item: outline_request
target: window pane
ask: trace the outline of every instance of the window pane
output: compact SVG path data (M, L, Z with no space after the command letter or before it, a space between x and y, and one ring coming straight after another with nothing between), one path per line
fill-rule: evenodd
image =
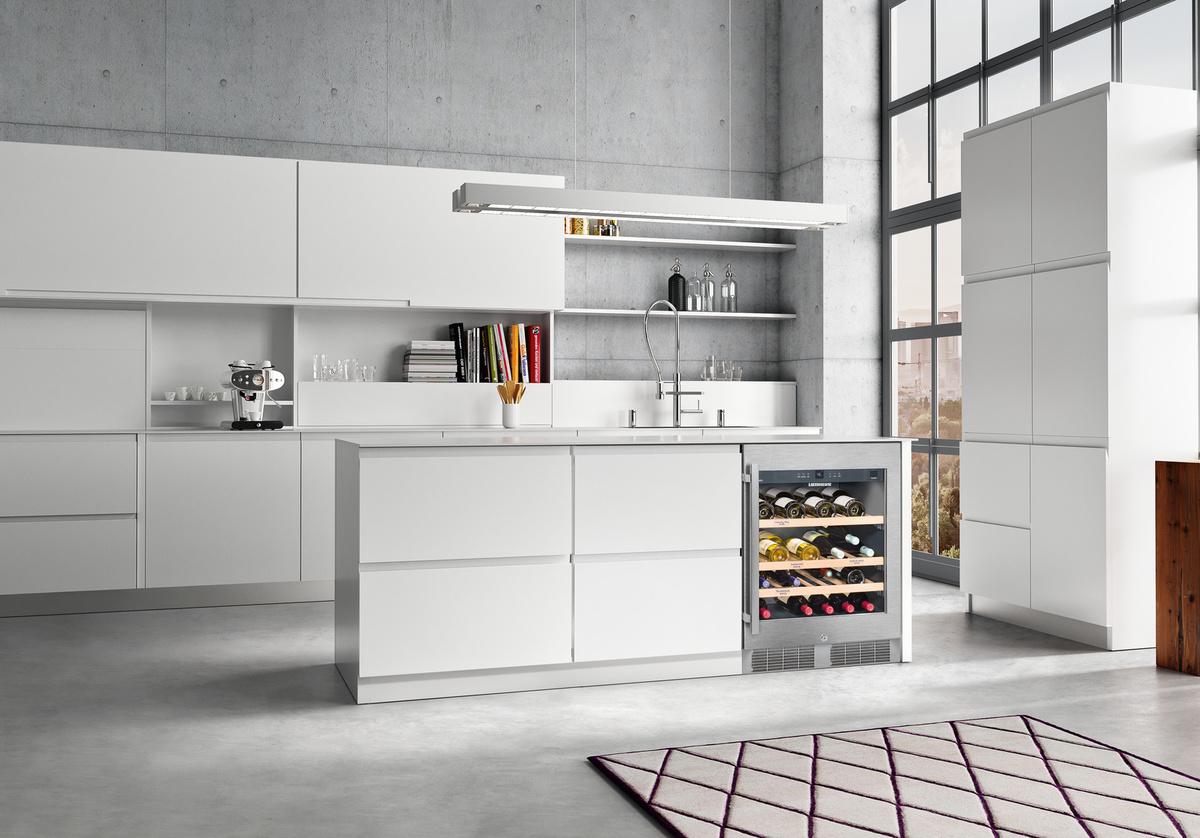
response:
M938 453L936 457L938 484L938 554L955 559L960 557L959 542L959 534L961 515L959 501L959 456L955 454L946 454ZM916 525L914 508L914 531Z
M894 426L895 436L929 438L932 432L931 399L931 339L900 341L892 343L894 362Z
M1176 1L1128 19L1122 25L1122 78L1125 82L1190 89L1192 85L1192 21L1191 4L1185 0Z
M1110 30L1105 29L1062 47L1053 52L1052 70L1053 80L1053 99L1057 99L1095 86L1111 80L1111 68L1112 50Z
M988 77L987 96L987 121L994 122L1036 107L1041 104L1040 72L1041 58L1034 58Z
M935 151L936 165L937 197L961 192L961 164L960 153L963 134L967 131L979 127L979 84L972 84L936 99L935 121L937 138Z
M912 537L912 550L931 553L932 547L930 524L931 515L930 498L930 455L925 453L913 453L911 469Z
M1040 37L1040 0L987 0L988 29L987 38L987 54L989 58L994 57Z
M936 79L940 80L980 63L981 58L982 28L981 0L937 0L936 10L935 57Z
M937 436L941 439L961 439L962 433L961 345L960 335L937 338L938 370Z
M924 104L894 116L891 121L891 208L895 209L930 200L932 196L928 167L928 105Z
M894 328L902 328L929 325L931 321L932 265L931 228L926 227L893 235L891 241L892 321Z
M891 96L893 100L929 85L930 61L930 37L931 25L929 0L905 0L891 10Z
M961 224L960 219L936 225L936 244L937 266L936 276L937 288L937 324L961 322L961 292L963 281L961 269Z
M1112 7L1112 0L1052 0L1052 30L1056 31L1064 26L1075 22L1095 13Z

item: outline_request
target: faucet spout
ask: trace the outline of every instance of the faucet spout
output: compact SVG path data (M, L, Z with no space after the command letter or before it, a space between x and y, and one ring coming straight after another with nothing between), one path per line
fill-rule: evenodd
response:
M652 303L647 309L644 316L644 335L648 353L656 371L657 389L656 398L661 400L667 395L673 396L673 427L682 427L682 413L701 413L700 408L684 410L681 405L681 397L685 395L702 395L702 391L682 391L681 386L680 361L680 313L677 307L667 300L661 299ZM661 367L654 353L649 336L649 322L652 311L660 305L666 306L674 315L675 339L675 360L672 390L668 391L664 389Z

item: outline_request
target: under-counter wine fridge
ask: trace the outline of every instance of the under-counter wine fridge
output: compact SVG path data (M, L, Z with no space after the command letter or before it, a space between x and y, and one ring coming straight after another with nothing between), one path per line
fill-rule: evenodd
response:
M744 668L747 673L901 661L906 656L909 599L908 522L904 499L909 477L903 443L897 442L894 457L889 446L848 442L795 446L767 445L745 446L746 526L744 553L746 558Z

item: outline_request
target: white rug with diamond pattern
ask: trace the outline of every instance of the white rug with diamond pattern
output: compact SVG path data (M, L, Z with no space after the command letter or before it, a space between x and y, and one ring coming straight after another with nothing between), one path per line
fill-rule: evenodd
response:
M1019 715L592 756L589 761L672 834L692 838L770 838L794 835L815 838L943 838L1001 836L1005 838L1112 838L1200 836L1200 779L1032 717Z

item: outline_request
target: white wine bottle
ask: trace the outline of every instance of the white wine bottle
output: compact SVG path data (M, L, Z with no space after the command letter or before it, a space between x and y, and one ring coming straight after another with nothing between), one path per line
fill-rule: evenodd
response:
M781 539L773 533L767 533L760 534L759 547L760 556L764 558L768 561L790 561L790 556L787 549L783 544Z
M761 496L772 504L774 517L785 518L798 518L802 516L804 508L799 500L791 493L781 487L772 487L762 492Z
M802 539L816 547L822 555L838 559L842 559L846 557L846 553L842 550L834 545L826 531L813 529L805 531L801 536Z
M803 511L806 516L823 518L833 516L835 508L831 502L822 496L819 492L802 487L796 487L791 494L801 499Z
M812 544L801 538L795 537L788 539L785 543L786 549L799 560L806 561L816 560L821 558L820 550Z
M839 487L830 486L822 489L821 494L824 498L831 502L837 514L850 517L859 517L865 515L865 505Z

